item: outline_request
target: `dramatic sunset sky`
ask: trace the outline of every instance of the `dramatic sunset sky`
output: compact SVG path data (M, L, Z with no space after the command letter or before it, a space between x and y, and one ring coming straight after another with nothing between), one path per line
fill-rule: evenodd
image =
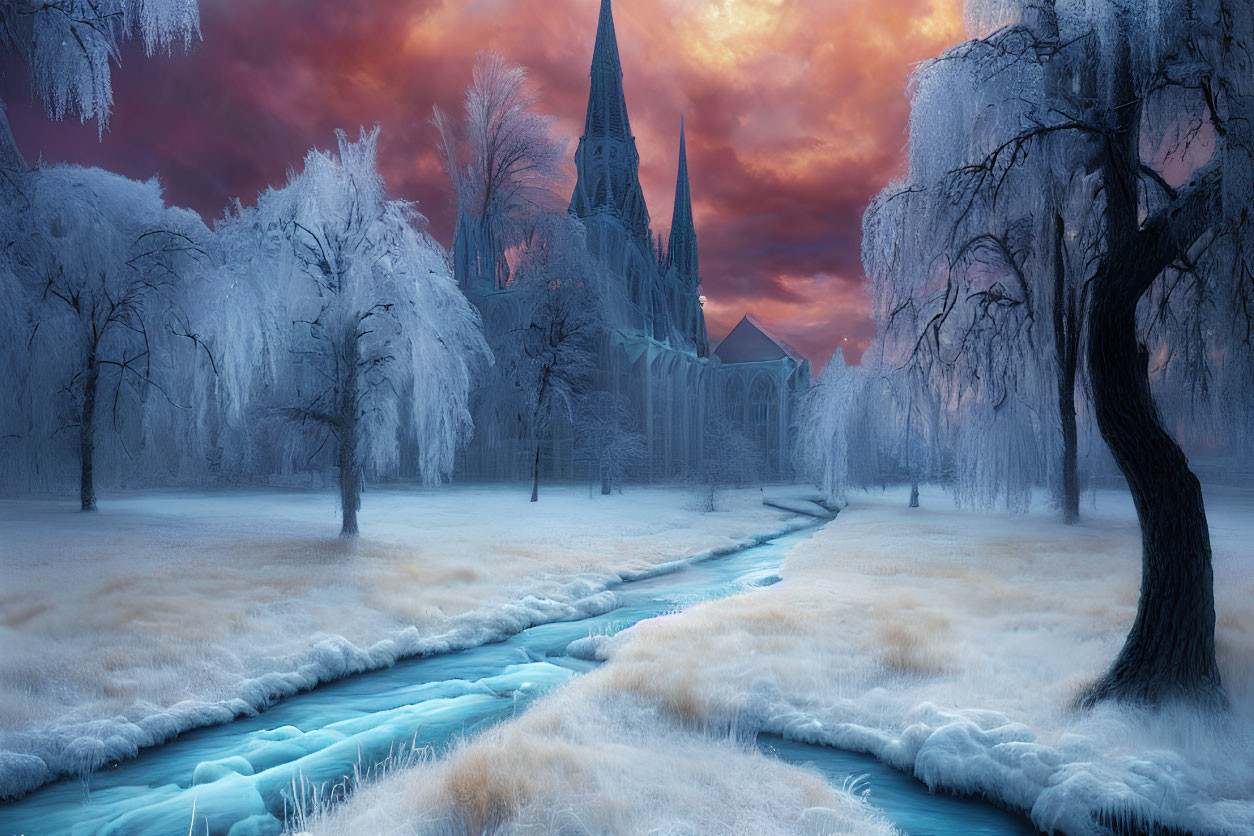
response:
M642 161L642 181L656 231L664 233L671 216L680 114L687 116L687 140L710 334L721 337L748 310L819 364L840 344L855 362L872 333L859 256L860 218L867 201L901 168L907 107L904 90L911 66L961 39L960 0L617 0L614 9L629 109ZM169 202L194 208L212 222L232 196L251 202L269 184L279 185L309 147L333 144L333 129L381 123L380 167L393 195L418 201L441 242L450 243L454 210L449 186L435 154L435 131L428 123L433 103L458 114L476 50L490 48L527 67L572 154L583 122L598 0L201 0L203 40L189 53L145 59L138 44L129 43L114 77L115 106L110 130L98 141L96 124L51 123L31 98L24 70L8 62L0 82L16 137L26 157L100 165L140 179L159 174Z

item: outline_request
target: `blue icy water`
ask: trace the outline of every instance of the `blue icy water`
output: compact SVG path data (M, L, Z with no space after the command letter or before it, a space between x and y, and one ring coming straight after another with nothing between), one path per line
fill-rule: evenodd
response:
M20 801L0 806L0 834L167 834L192 832L226 836L274 834L308 787L330 787L352 781L355 772L385 761L391 753L416 744L440 749L461 736L520 711L531 699L596 665L567 655L567 645L590 635L613 634L640 621L702 601L778 581L777 572L790 547L813 532L803 531L727 556L686 565L676 571L615 586L618 607L598 617L535 626L504 641L446 655L412 659L383 670L347 678L285 700L257 716L187 733L164 745L143 751L137 758L92 774L89 782L66 780L45 787ZM812 767L838 787L854 776L869 792L868 799L910 836L953 834L1033 834L1026 820L976 801L931 794L923 785L867 756L765 736L758 740L763 750L788 762Z

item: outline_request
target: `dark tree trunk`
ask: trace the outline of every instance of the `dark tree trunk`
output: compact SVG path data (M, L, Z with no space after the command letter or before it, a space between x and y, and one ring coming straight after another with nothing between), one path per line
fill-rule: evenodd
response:
M610 495L612 491L612 487L609 468L603 465L601 468L601 495L605 496Z
M1056 212L1054 236L1054 333L1059 366L1058 383L1058 409L1062 439L1061 464L1061 503L1065 524L1073 524L1079 521L1079 487L1077 471L1077 435L1075 393L1078 361L1078 326L1075 295L1067 286L1065 256L1065 228L1063 218Z
M1138 513L1143 541L1141 586L1137 614L1123 649L1110 669L1083 698L1085 705L1110 698L1152 704L1183 698L1223 699L1215 656L1215 617L1210 540L1200 484L1188 467L1185 455L1160 423L1150 395L1147 354L1136 338L1134 314L1140 282L1108 276L1095 284L1090 323L1090 361L1098 423L1103 436L1128 483Z
M542 425L541 417L549 414L548 403L549 381L555 363L551 361L542 368L533 417L533 428L535 448L533 462L533 482L530 502L537 502L540 476L540 432Z
M540 445L538 440L535 445L535 449L533 465L533 481L530 502L538 502L538 496L540 469Z
M357 515L360 508L361 484L361 472L356 462L355 447L355 426L346 428L340 440L337 453L338 480L342 513L342 524L340 536L348 538L355 537L359 534Z
M911 478L911 490L909 502L909 508L915 508L919 507L919 500L918 479L912 464L911 436L913 417L913 398L910 399L908 410L906 433L906 452L907 470Z
M1137 511L1142 537L1142 576L1137 613L1125 643L1113 665L1080 700L1083 706L1109 699L1152 705L1178 700L1193 700L1214 705L1225 703L1215 656L1215 618L1210 538L1199 481L1189 469L1185 455L1160 422L1150 391L1147 352L1137 339L1135 313L1138 301L1162 271L1185 254L1217 212L1214 170L1207 166L1168 208L1139 224L1137 191L1139 107L1126 106L1117 111L1104 166L1106 201L1106 254L1093 279L1089 324L1088 355L1098 426L1128 484ZM1116 66L1122 71L1115 84L1115 101L1132 102L1129 61L1126 41Z
M350 538L358 536L359 532L357 516L360 506L363 473L358 453L360 426L358 399L360 381L359 372L359 339L355 328L344 335L342 363L348 371L342 389L338 406L337 428L338 432L337 464L342 516L341 537Z
M94 426L99 375L99 368L94 354L88 358L88 364L84 382L82 411L80 423L80 498L82 511L93 511L98 507L94 487Z

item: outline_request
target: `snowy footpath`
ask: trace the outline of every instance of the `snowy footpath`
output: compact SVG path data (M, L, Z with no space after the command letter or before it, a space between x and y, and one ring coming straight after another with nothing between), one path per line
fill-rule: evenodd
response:
M360 517L363 537L352 544L338 539L335 499L327 493L291 491L159 492L104 496L98 514L79 514L69 502L0 500L0 798L19 796L59 776L88 771L194 728L222 723L329 680L389 665L402 657L461 649L501 639L535 624L599 614L614 605L609 585L706 554L731 550L813 522L764 506L758 489L727 493L721 512L701 513L687 492L639 487L622 496L589 498L586 488L545 487L540 503L529 503L526 485L500 487L380 488L367 493Z
M1139 542L1133 507L1124 493L1101 493L1079 526L1066 527L1048 509L1026 516L959 512L942 492L924 492L922 509L907 510L905 494L857 495L837 520L794 548L779 571L781 582L643 622L595 648L609 663L543 699L524 715L456 748L449 756L397 772L305 823L313 834L423 832L439 821L503 827L510 832L544 832L558 813L595 831L646 830L652 810L687 810L692 834L715 822L735 832L886 833L892 829L849 796L734 745L757 732L869 753L941 791L980 796L1029 816L1038 828L1079 836L1116 829L1140 833L1149 821L1197 834L1254 833L1254 564L1247 555L1254 534L1249 495L1210 490L1207 497L1215 555L1219 663L1232 707L1225 717L1203 717L1182 709L1151 713L1108 707L1080 714L1067 707L1114 657L1133 618L1139 580Z

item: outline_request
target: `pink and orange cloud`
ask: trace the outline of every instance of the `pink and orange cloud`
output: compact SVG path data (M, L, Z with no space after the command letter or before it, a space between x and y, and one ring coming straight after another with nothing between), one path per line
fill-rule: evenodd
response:
M961 0L619 0L614 9L628 104L642 160L641 178L656 230L663 233L671 215L680 114L684 115L710 333L724 335L747 310L820 364L839 345L856 361L872 334L859 254L861 213L869 199L902 168L907 110L905 87L911 66L961 39ZM16 136L27 158L62 159L103 166L137 178L160 174L168 199L216 218L231 196L247 200L270 184L279 184L310 146L329 146L334 129L382 123L381 168L394 195L418 201L438 238L449 243L453 219L452 193L436 156L434 129L427 123L433 103L457 113L476 50L489 48L526 67L572 151L582 125L599 0L266 0L201 0L203 41L191 53L145 59L132 45L114 77L115 106L111 130L98 142L95 126L47 121L17 66L0 78Z

